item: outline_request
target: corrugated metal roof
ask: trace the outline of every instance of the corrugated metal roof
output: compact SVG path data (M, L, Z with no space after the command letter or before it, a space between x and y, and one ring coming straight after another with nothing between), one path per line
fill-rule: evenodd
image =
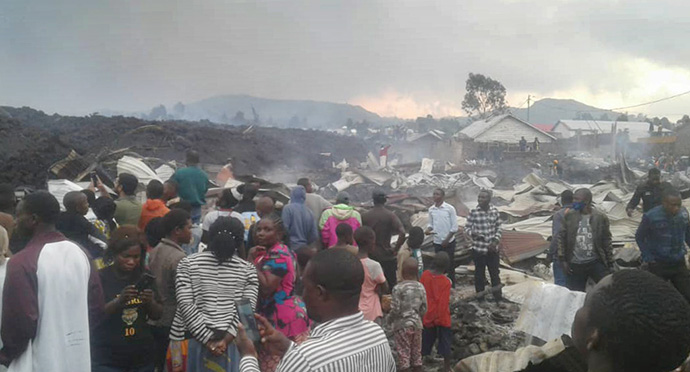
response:
M533 124L531 125L538 129L545 132L551 132L554 127L555 124Z
M497 124L509 117L524 125L528 126L534 130L540 132L546 136L556 139L554 136L510 114L505 114L482 120L476 121L471 124L460 131L456 136L459 134L466 136L470 138L475 139L485 132L490 129Z
M549 244L540 234L528 232L510 231L504 230L502 236L500 245L501 245L503 255L508 263L511 264L530 258L542 253L548 248Z
M443 138L444 133L440 131L436 130L430 130L430 131L423 133L417 133L412 135L408 137L407 141L410 142L416 141L428 136L430 136L441 141Z
M573 131L581 130L582 131L588 131L602 133L611 133L612 125L617 122L617 130L639 131L648 132L649 130L649 123L645 122L606 121L588 120L559 120L554 126L554 130L557 125L564 125L569 129ZM672 131L663 128L662 131L667 133Z
M616 123L617 130L628 131L630 141L637 142L641 139L650 137L649 127L649 123L645 122L604 121L590 120L559 120L551 131L555 131L558 127L562 125L573 132L580 131L584 134L592 134L596 133L603 134L610 134L614 123ZM662 129L662 133L671 133L673 132L667 129ZM657 134L657 128L653 131Z

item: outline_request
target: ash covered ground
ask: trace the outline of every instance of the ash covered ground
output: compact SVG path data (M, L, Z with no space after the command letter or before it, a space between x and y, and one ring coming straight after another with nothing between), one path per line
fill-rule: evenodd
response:
M126 148L144 157L151 157L182 162L186 151L193 148L200 153L203 163L224 165L228 158L232 158L236 174L252 174L270 179L274 173L291 175L293 184L299 176L293 172L312 169L331 168L332 160L362 161L370 150L363 140L316 130L284 129L261 127L235 127L204 122L168 121L148 121L127 117L106 117L100 116L78 117L51 115L29 108L1 107L9 116L0 114L0 182L44 188L50 165L68 155L72 149L84 156ZM338 178L337 172L333 177Z

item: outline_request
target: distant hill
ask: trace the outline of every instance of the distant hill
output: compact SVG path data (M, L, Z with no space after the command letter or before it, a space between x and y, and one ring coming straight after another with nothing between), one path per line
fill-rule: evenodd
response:
M156 106L150 112L133 114L137 117L150 120L187 120L191 121L208 120L213 122L237 125L246 125L256 123L260 125L288 128L312 128L329 129L340 128L350 120L356 122L366 121L372 124L380 124L384 120L376 114L368 111L361 107L347 104L301 100L285 100L258 98L246 95L222 95L187 104L180 103L170 106ZM124 114L103 110L101 114L110 116Z
M531 106L529 112L529 121L527 117L527 107L518 109L511 108L511 112L517 117L533 124L554 124L560 120L580 119L597 120L614 120L621 114L615 112L601 109L570 99L557 99L547 98L534 102Z

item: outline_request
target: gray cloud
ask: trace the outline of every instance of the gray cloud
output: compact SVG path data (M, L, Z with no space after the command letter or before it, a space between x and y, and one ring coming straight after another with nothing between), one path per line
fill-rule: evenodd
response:
M631 71L619 68L613 61L642 57L664 66L686 67L690 51L677 47L688 26L681 18L690 7L674 0L651 2L536 0L517 1L481 0L392 1L388 0L319 1L209 0L198 2L175 0L121 1L93 0L6 0L0 3L0 104L29 105L49 111L86 113L102 108L137 110L180 100L187 102L225 93L243 93L265 97L311 99L344 102L363 96L376 96L390 90L429 100L461 101L467 72L482 72L502 81L509 90L548 94L584 86L594 94L601 92L624 92L635 87Z

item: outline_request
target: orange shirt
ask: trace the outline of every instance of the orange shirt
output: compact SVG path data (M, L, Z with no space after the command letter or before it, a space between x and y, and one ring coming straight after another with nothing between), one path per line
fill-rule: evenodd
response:
M139 229L143 231L149 222L154 218L158 217L162 217L170 211L168 207L166 207L165 202L159 199L148 199L142 208L140 219L138 225Z
M423 285L426 291L427 299L427 311L423 318L423 324L425 328L429 328L438 326L447 327L451 327L451 321L449 304L450 300L450 292L452 285L451 280L443 274L434 274L429 270L425 270L422 275L420 281Z

